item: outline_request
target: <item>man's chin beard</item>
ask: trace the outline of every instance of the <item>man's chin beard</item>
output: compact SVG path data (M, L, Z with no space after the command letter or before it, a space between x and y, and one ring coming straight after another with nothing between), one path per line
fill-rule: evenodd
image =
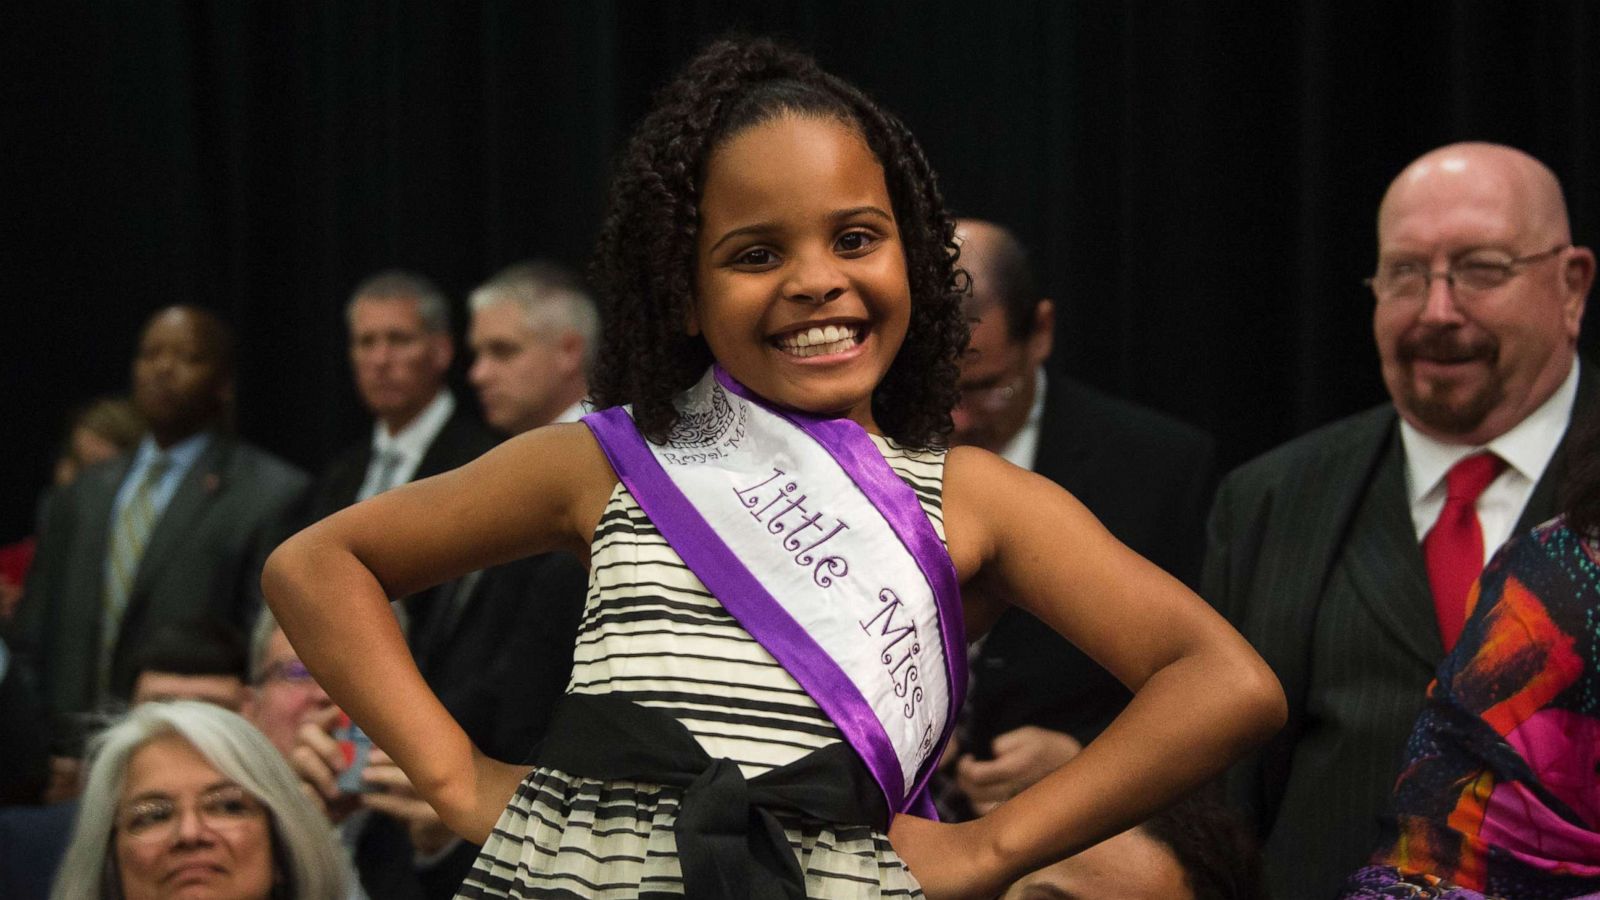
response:
M1436 391L1424 397L1414 390L1408 392L1407 407L1412 416L1433 431L1443 434L1456 436L1468 434L1478 429L1503 398L1504 393L1499 382L1494 382L1483 386L1466 398L1452 398L1448 391Z

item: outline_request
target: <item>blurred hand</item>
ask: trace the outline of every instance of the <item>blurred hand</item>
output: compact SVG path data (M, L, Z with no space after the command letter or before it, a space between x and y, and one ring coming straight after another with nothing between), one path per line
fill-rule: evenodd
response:
M968 798L975 812L981 816L1043 778L1077 755L1083 746L1070 735L1034 726L1025 726L993 738L991 747L994 758L983 762L968 754L963 754L956 764L956 784Z
M288 758L291 767L301 779L306 793L313 801L335 823L341 822L360 805L358 796L345 794L338 788L337 777L344 767L343 755L332 733L342 713L336 707L318 711L299 727L296 733L294 746Z
M83 761L77 757L50 756L49 761L49 775L42 802L48 805L64 802L78 796L82 789L81 779L83 766Z
M3 576L0 576L0 621L10 620L14 616L23 596L23 585Z
M364 782L372 787L371 791L358 796L361 805L397 819L406 824L414 850L424 855L433 855L444 849L455 837L432 807L418 795L409 778L381 749L373 748L363 775Z

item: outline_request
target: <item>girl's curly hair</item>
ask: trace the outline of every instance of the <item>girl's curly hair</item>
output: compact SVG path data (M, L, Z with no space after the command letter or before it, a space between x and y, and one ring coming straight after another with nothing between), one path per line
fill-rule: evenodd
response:
M591 385L595 404L601 408L631 403L637 426L650 438L661 441L677 420L673 397L693 384L713 361L704 339L685 333L693 301L700 193L709 155L733 134L784 115L801 114L840 120L856 128L882 165L905 253L912 308L906 339L873 397L874 418L892 440L911 447L941 447L950 431L959 359L969 338L961 301L968 281L958 267L953 221L944 208L934 174L918 144L904 125L851 85L822 71L811 58L764 40L722 40L707 47L657 96L655 105L632 136L615 172L590 274L600 298L604 323Z

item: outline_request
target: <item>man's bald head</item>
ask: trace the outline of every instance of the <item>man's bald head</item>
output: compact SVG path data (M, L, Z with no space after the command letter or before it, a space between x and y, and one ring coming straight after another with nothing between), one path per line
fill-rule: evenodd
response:
M1003 316L1006 333L1012 341L1024 340L1033 331L1035 310L1042 298L1035 273L1026 249L1011 231L997 224L979 219L964 219L957 220L956 237L961 250L959 265L969 273L973 288L968 301L969 316L980 317L992 314L996 306Z
M1493 192L1514 202L1508 212L1515 226L1526 236L1551 244L1572 242L1565 199L1559 180L1546 165L1523 151L1504 145L1480 142L1466 142L1448 145L1426 153L1408 165L1390 185L1379 208L1378 229L1380 243L1392 209L1414 200L1418 194L1434 195Z
M1594 274L1594 255L1584 247L1573 247L1560 184L1547 167L1521 150L1489 143L1460 143L1433 150L1410 164L1391 184L1379 208L1374 328L1385 384L1401 415L1421 432L1448 443L1482 445L1512 429L1551 397L1571 371L1586 296Z
M971 277L971 293L964 307L970 323L970 338L961 373L962 401L953 412L955 443L973 445L999 452L1014 439L1027 422L1036 394L1035 372L1051 354L1054 326L1053 303L1042 296L1026 249L1010 231L992 222L963 218L957 222L956 237L960 250L959 264Z

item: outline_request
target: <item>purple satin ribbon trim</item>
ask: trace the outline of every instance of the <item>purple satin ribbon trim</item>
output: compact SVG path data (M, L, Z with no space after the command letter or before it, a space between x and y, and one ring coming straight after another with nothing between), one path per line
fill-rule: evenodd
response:
M914 490L893 470L859 424L847 419L826 419L793 410L779 409L747 389L717 364L713 373L722 387L795 424L825 449L878 509L922 571L934 593L949 682L950 706L938 747L946 746L963 702L968 681L965 628L958 576L946 547L933 528ZM928 818L937 818L926 790L940 754L934 753L919 775L911 796L925 801Z
M902 796L904 777L897 754L878 716L843 670L779 604L709 525L663 469L626 411L614 406L583 417L621 481L676 552L736 620L791 674L839 729L845 740L855 749L883 791L891 812L900 813L908 807Z

